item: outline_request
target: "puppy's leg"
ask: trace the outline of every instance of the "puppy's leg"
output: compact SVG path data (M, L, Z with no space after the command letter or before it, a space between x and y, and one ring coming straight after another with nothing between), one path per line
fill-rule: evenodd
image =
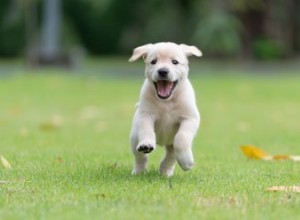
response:
M199 121L195 119L193 120L186 120L182 122L178 131L174 139L174 148L177 161L181 167L184 171L190 170L193 166L194 165L194 161L192 151L192 145L193 139L197 131L199 122Z
M176 161L175 152L173 146L174 145L167 145L166 147L165 145L166 153L164 158L161 162L160 167L160 172L165 175L169 177L173 175L175 169L175 165Z
M136 125L137 130L138 142L136 149L136 150L145 154L151 153L155 148L156 146L156 138L154 130L154 123L153 118L149 115L142 115L144 116L140 116L137 120L137 127Z
M136 113L130 137L131 141L131 149L133 153L135 160L135 164L133 169L132 174L137 174L141 172L146 171L147 167L147 162L148 158L146 154L150 153L155 147L156 143L155 135L154 130L154 123L151 119L151 117L146 115L143 116L137 113Z
M131 137L131 149L134 156L135 163L132 172L132 174L135 175L142 172L146 171L147 167L148 156L145 154L141 152L137 151L137 142L138 144L137 138L135 134L132 134Z

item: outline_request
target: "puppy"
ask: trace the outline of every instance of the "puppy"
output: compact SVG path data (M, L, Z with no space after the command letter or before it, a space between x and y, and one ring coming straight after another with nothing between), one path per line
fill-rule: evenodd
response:
M147 169L147 155L155 149L157 144L165 147L166 152L165 156L160 165L160 172L167 176L172 176L174 172L176 161L184 171L190 170L193 166L194 162L192 151L192 143L200 124L200 115L196 105L195 96L192 86L188 78L188 57L194 55L199 57L202 56L201 51L194 46L190 46L182 44L179 45L171 42L163 43L149 44L135 48L129 61L132 62L142 57L145 62L145 74L146 78L142 87L140 95L140 99L134 116L133 123L130 135L131 149L135 160L135 164L132 173L137 174Z

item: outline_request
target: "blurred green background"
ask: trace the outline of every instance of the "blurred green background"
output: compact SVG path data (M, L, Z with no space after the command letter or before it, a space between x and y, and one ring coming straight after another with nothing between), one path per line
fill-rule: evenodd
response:
M275 59L293 58L299 56L300 48L300 0L294 0L214 0L210 1L204 0L116 0L0 0L0 57L26 57L29 64L33 65L41 63L62 63L76 60L84 54L93 55L128 55L134 47L150 42L169 41L197 45L204 53L205 57L220 58L236 58L266 60Z

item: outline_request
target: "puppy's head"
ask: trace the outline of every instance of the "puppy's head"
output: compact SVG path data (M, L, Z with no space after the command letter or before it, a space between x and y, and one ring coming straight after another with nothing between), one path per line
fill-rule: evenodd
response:
M173 93L180 82L187 77L189 69L188 66L188 56L194 55L199 57L203 55L200 50L194 46L190 46L183 44L177 45L179 44L169 43L164 43L148 44L135 48L133 54L129 60L131 63L143 56L146 66L145 74L147 79L152 83L155 89L157 97L161 99L169 99L172 97Z

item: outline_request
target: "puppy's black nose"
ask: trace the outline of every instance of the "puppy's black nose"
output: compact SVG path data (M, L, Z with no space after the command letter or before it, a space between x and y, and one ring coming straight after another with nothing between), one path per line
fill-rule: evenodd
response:
M167 76L169 71L167 69L163 68L161 69L159 69L158 72L159 76L162 77L166 77Z

